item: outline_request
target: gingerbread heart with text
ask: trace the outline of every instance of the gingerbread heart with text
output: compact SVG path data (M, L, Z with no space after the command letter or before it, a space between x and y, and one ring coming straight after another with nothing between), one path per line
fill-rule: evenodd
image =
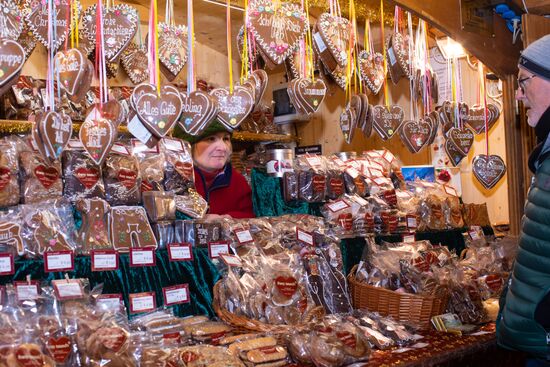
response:
M28 58L35 48L37 43L37 42L34 38L27 24L23 24L22 32L17 40L17 41L21 46L24 50L25 54L25 57Z
M295 97L299 99L299 103L303 106L308 113L313 113L317 111L324 99L326 94L326 86L323 80L319 79L315 79L313 82L310 78L300 78L295 81L292 85L292 91Z
M247 51L248 49L247 59L248 63L253 64L258 60L259 54L259 49L255 46L253 37L249 29L246 39L247 39ZM241 26L238 33L237 38L237 48L242 62L242 58L244 45L244 26Z
M126 4L118 4L107 8L103 8L104 53L107 61L112 62L121 54L124 49L131 41L137 31L138 23L138 13L136 9ZM85 36L95 44L96 40L96 5L92 5L85 10L82 19L82 26L84 30Z
M340 116L340 127L344 137L346 143L350 144L353 139L357 125L357 111L348 103L347 107L343 110Z
M47 1L35 0L25 0L24 6L25 20L35 39L40 42L49 49L48 36L48 28L50 15ZM70 9L76 9L76 19L80 17L81 6L78 0L60 0L55 2L54 7L55 15L53 28L54 32L52 45L54 50L57 50L64 42L68 35L71 28L70 19Z
M408 79L412 79L412 74L410 66L409 51L409 36L401 34L402 33L394 32L391 37L392 53L388 52L388 58L391 65L395 59L402 72Z
M142 83L149 79L148 62L148 57L146 51L144 47L140 47L136 44L132 42L123 52L121 56L121 63L122 67L132 82L132 83L137 84Z
M455 145L455 144L448 139L445 142L445 151L451 162L455 168L460 163L465 156Z
M467 155L471 148L473 144L475 138L474 133L470 128L466 127L461 128L453 127L448 131L447 135L447 139L453 143L456 147L463 155Z
M37 121L39 134L44 145L46 154L53 159L59 158L69 141L72 135L73 130L72 121L69 115L52 111L48 111L40 115Z
M469 112L468 116L467 123L475 132L477 134L482 134L485 130L485 118L487 118L487 124L490 131L493 125L497 122L500 114L498 109L499 108L489 103L486 110L480 105L475 105L469 108ZM495 107L497 112L495 113Z
M213 89L209 94L216 99L219 109L218 118L228 129L232 130L236 129L252 110L254 103L254 99L251 93L247 88L240 86L235 86L232 95L228 88L219 88Z
M79 137L81 142L89 156L97 165L101 165L104 161L108 152L110 151L116 137L116 128L111 121L102 116L96 107L88 116L80 128Z
M417 120L419 121L410 120L404 121L399 131L401 139L407 148L413 153L417 153L426 145L430 138L432 131L432 124L424 119Z
M378 105L373 107L373 126L375 130L383 140L387 140L391 138L398 130L403 122L404 114L403 108L397 105L386 106Z
M142 122L152 134L159 138L164 137L173 127L182 112L182 103L179 91L174 86L168 85L162 85L159 92L156 86L151 85L151 90L143 93L138 98L134 98L135 104L135 108L137 115Z
M55 55L54 62L54 67L57 72L58 84L67 94L69 98L74 102L80 101L85 95L90 88L93 77L93 65L79 49L72 48L64 51L60 51Z
M178 122L182 129L187 133L193 135L200 135L202 132L216 116L218 112L217 104L215 99L207 93L199 90L197 90L190 93L179 93L182 101L182 112Z
M349 47L354 44L354 39L355 37L352 31L351 23L348 19L341 17L332 15L328 13L322 13L316 24L319 33L335 61L341 67L346 67L348 61L347 58ZM319 57L323 58L323 52L322 50Z
M0 39L0 88L5 90L17 81L17 77L20 73L26 59L24 50L18 42L6 39Z
M159 33L158 38L158 47L159 59L162 64L170 73L169 78L175 78L182 69L187 61L187 33L188 31L186 25L169 25L165 23L159 23L158 26Z
M275 64L281 64L292 52L297 44L304 38L309 22L300 5L292 3L280 2L273 2L270 0L258 0L251 3L248 10L249 24L249 28L255 39L257 46L261 48L266 56Z
M501 179L504 175L506 171L506 166L504 162L500 156L496 155L486 155L482 154L475 157L472 162L472 170L474 175L483 186L488 190L494 187Z

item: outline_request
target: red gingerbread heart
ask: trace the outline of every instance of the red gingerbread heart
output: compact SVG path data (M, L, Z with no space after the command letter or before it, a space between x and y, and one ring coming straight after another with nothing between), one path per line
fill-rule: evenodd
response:
M280 276L275 279L275 285L281 294L288 298L290 298L296 293L298 286L297 280L293 277L289 276L288 277L282 276Z
M65 336L57 338L52 337L48 339L47 344L47 348L50 355L55 361L55 362L63 364L67 361L67 359L71 352L71 343L69 338Z
M43 165L38 165L34 171L36 177L45 189L47 189L52 186L52 184L56 182L59 177L59 172L55 167L51 166L48 167Z
M9 168L0 166L0 191L2 191L8 184L10 180L11 172Z

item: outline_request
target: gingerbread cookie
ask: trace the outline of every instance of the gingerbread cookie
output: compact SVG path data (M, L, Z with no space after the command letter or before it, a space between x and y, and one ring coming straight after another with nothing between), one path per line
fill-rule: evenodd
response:
M22 218L19 210L14 210L4 214L0 214L0 252L6 252L21 256L24 255L24 248L23 239L21 235L21 224Z
M81 253L87 255L93 250L97 250L112 249L113 247L108 236L107 216L110 210L109 204L105 201L96 197L95 199L79 199L76 203L76 208L80 213L82 217L82 223L77 235L80 242L82 244Z
M120 206L111 208L109 216L109 230L111 242L115 250L122 252L128 252L130 248L135 248L152 247L157 248L157 242L152 229L148 221L145 209L141 207Z
M35 344L27 343L29 344L21 344L11 350L11 353L7 356L6 361L6 367L28 367L32 366L49 367L55 367L56 365L55 361L48 356L43 353L39 345Z
M39 153L30 151L22 151L19 156L19 162L21 170L21 203L31 203L49 199L61 196L63 188L61 176L61 163L57 160L52 163L47 162Z
M164 138L162 141L163 142L165 162L164 165L164 189L167 191L173 191L177 195L186 194L189 188L194 188L194 183L193 160L189 143L181 140Z

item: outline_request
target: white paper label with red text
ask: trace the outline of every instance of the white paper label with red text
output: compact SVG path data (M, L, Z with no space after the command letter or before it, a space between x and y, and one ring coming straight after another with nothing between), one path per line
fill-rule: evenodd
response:
M0 275L10 275L14 274L15 271L14 266L14 258L12 254L8 253L0 253Z
M193 259L192 245L188 243L173 243L168 245L169 259L171 261L192 261Z
M59 251L55 252L47 252L43 253L44 261L45 272L49 272L70 271L74 270L74 253L71 251Z
M227 242L210 242L208 245L209 251L209 255L211 259L215 259L219 258L220 255L224 253L227 254L229 253L229 243Z
M130 312L133 313L141 313L151 311L156 308L155 293L153 292L144 292L142 293L129 294Z
M176 285L168 287L164 287L163 290L164 300L164 304L167 306L178 304L186 303L190 301L189 292L189 288L188 284L179 284L181 285Z

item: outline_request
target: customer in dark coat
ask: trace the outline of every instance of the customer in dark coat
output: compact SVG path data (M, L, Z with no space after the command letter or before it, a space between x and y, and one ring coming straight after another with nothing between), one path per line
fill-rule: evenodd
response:
M518 88L516 92L516 99L522 101L527 110L528 124L535 129L538 144L530 155L528 163L531 170L535 175L527 199L520 237L518 252L510 280L501 300L501 307L497 325L497 339L500 346L525 352L535 358L529 359L528 366L550 366L550 198L550 34L531 44L523 51L519 61Z

